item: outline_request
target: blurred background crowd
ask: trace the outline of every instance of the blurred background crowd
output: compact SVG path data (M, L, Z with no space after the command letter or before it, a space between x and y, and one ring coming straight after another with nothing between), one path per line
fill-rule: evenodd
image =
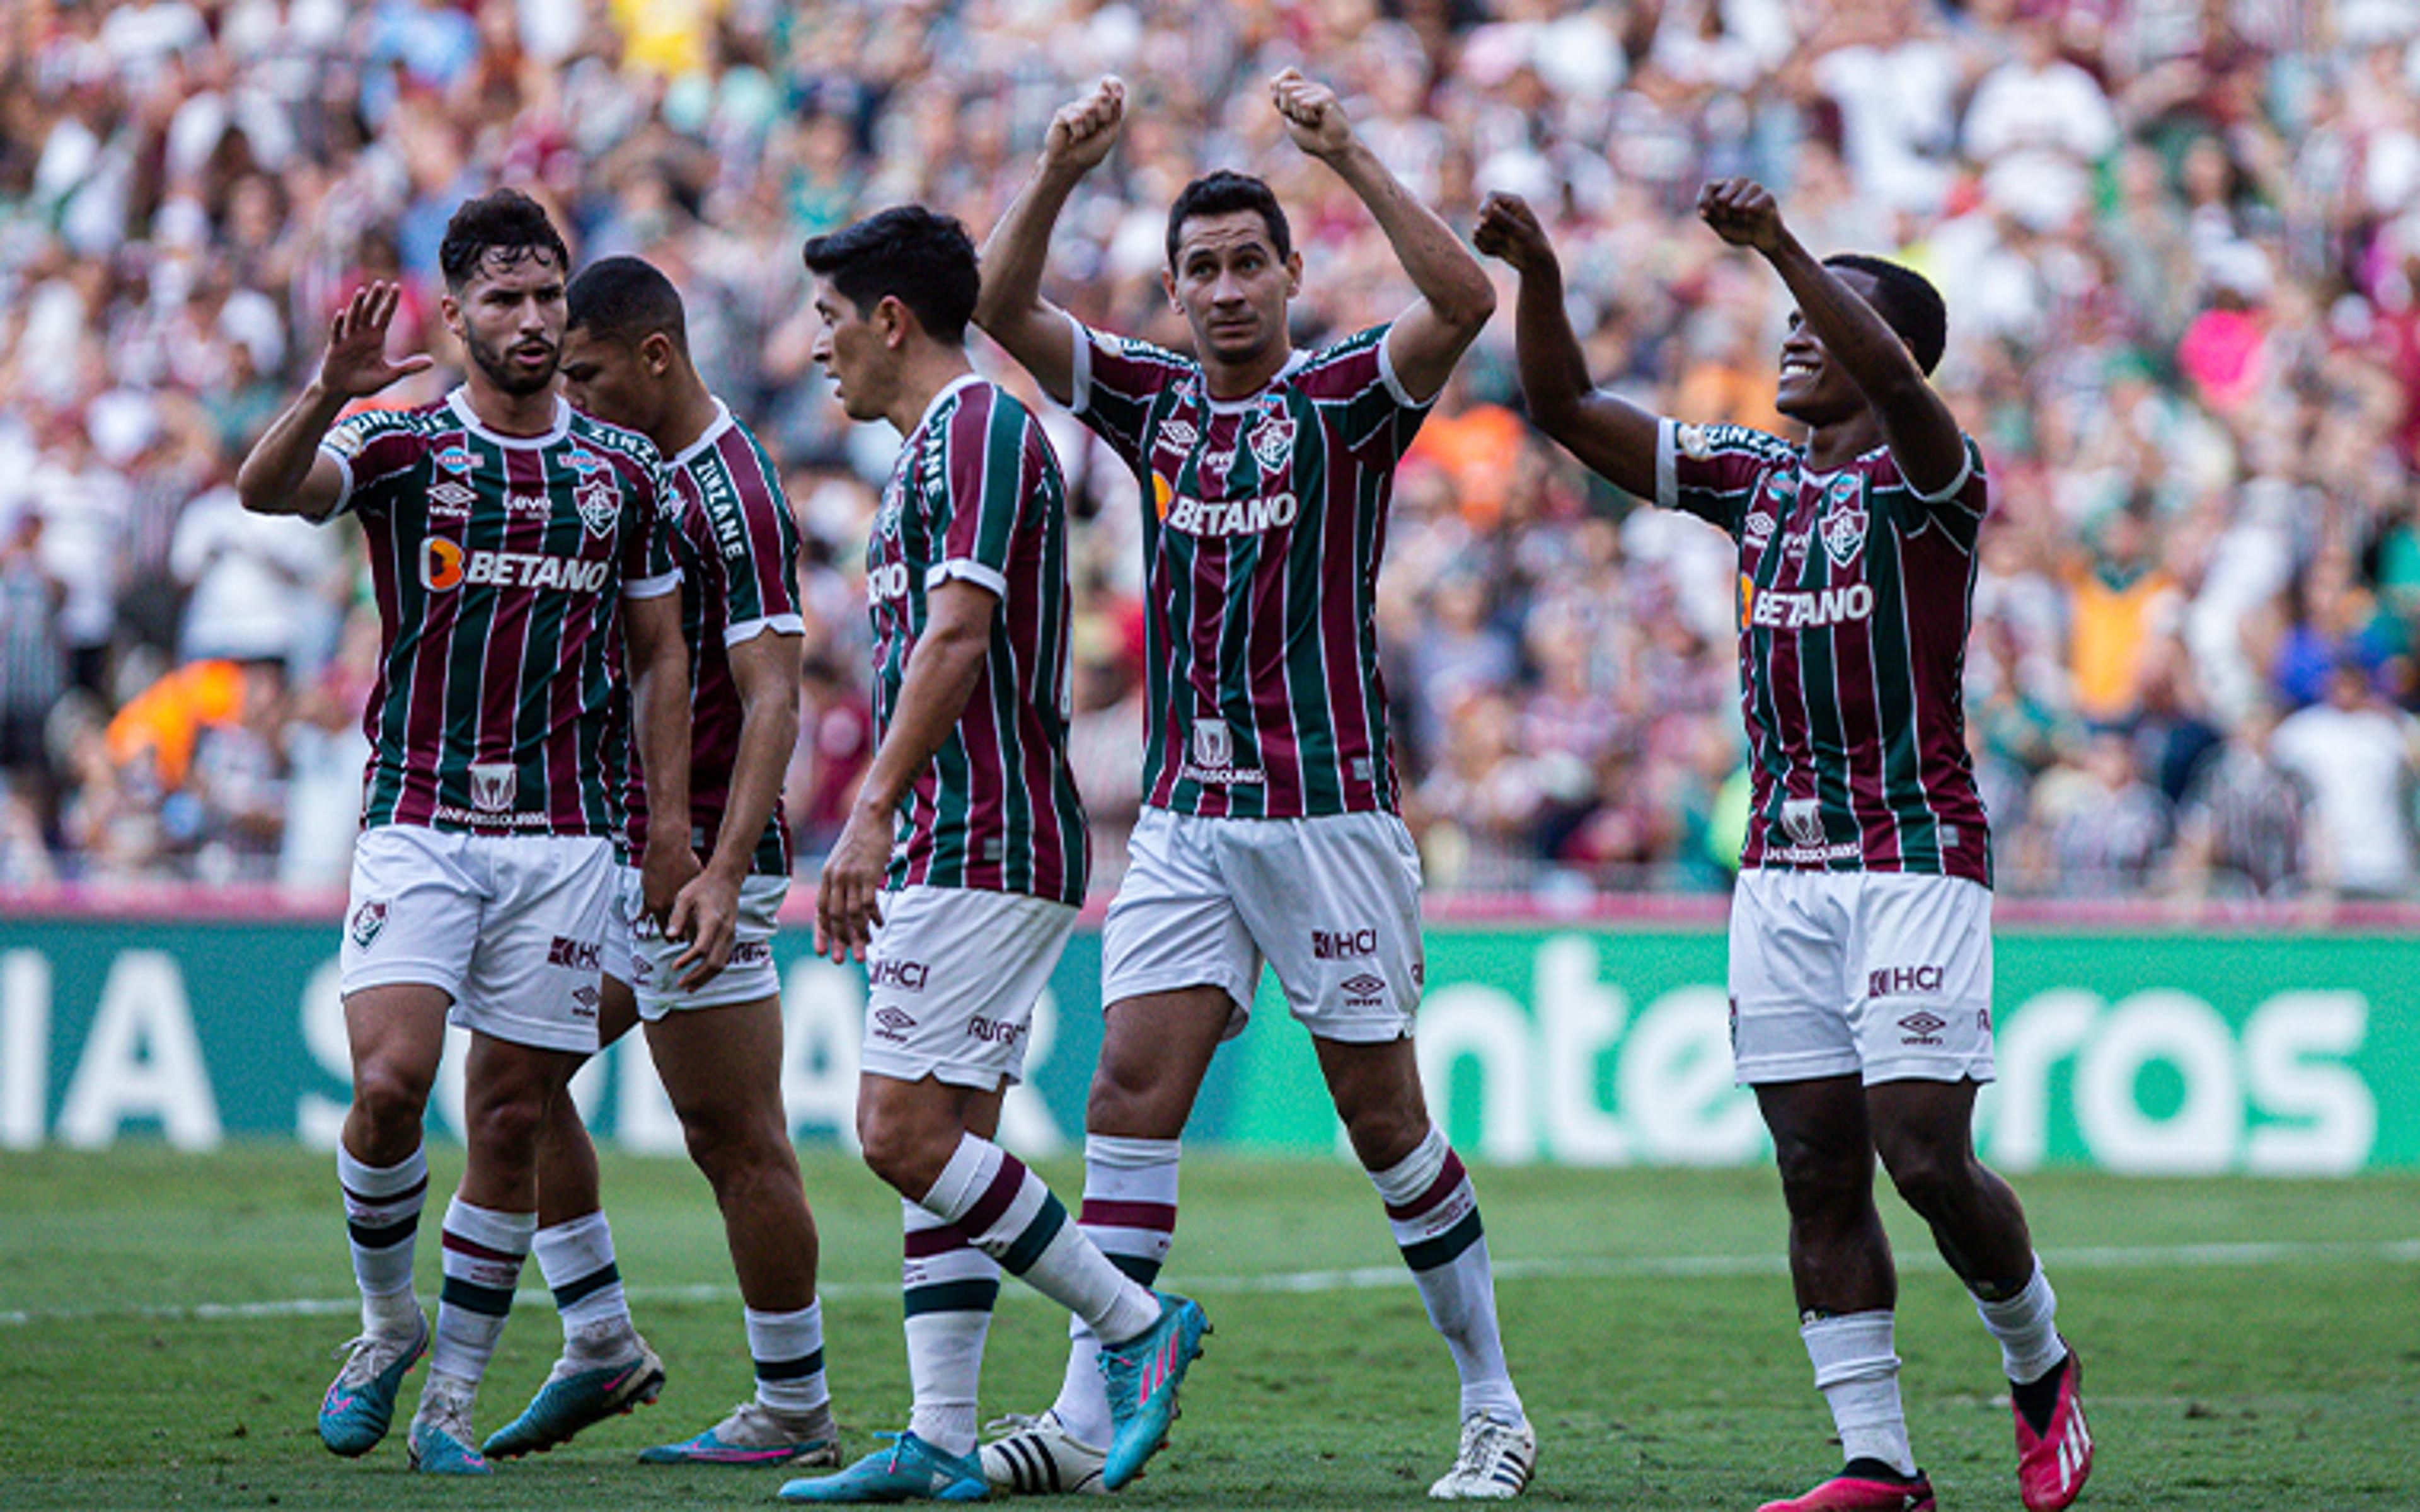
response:
M246 517L230 485L243 449L315 365L328 315L361 278L404 280L397 345L457 361L437 312L436 244L457 202L503 180L548 199L581 256L640 253L683 287L701 368L777 455L806 540L807 715L789 790L804 872L832 836L869 747L861 560L893 435L843 421L813 367L799 243L886 204L921 199L985 232L1029 172L1051 111L1105 70L1130 83L1125 139L1062 221L1047 290L1093 323L1183 345L1158 284L1166 205L1196 172L1235 165L1275 183L1307 263L1296 336L1309 344L1393 316L1410 297L1381 236L1338 180L1287 146L1261 81L1290 62L1334 85L1384 161L1460 229L1493 188L1528 195L1558 241L1597 380L1668 414L1782 428L1769 406L1787 300L1762 265L1722 248L1689 208L1706 177L1745 172L1770 183L1807 245L1902 256L1943 286L1952 312L1944 391L1987 454L1993 485L1967 662L1970 735L1996 830L2004 894L2404 898L2420 895L2412 834L2420 700L2420 0L1248 0L1216 7L1144 0L9 0L0 34L0 886L204 881L342 888L365 750L356 729L378 640L356 531ZM1381 623L1409 817L1439 893L1720 890L1745 810L1728 540L1594 482L1521 420L1507 297L1401 471ZM1078 758L1111 885L1136 804L1141 733L1137 491L1116 461L1053 407L1078 520ZM398 398L432 398L453 380L442 368Z

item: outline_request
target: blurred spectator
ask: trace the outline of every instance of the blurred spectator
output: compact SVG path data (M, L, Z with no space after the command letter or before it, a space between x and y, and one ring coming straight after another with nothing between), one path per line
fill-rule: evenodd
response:
M2327 701L2304 708L2279 723L2270 743L2276 764L2305 784L2312 796L2314 826L2310 871L2315 885L2339 898L2388 898L2407 895L2413 880L2412 779L2420 765L2420 722L2399 710L2384 706L2374 695L2368 671L2358 662L2341 663L2329 677Z
M2179 818L2176 888L2188 896L2272 898L2297 894L2306 885L2309 863L2306 789L2276 762L2271 746L2277 720L2269 707L2257 706L2204 764L2185 797Z

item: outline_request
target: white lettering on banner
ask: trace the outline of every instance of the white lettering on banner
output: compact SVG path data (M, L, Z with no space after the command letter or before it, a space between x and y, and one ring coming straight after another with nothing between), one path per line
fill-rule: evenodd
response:
M2153 988L2110 1005L2087 990L2059 989L2036 995L2004 1017L1996 1056L2000 1080L1978 1103L1978 1141L1991 1163L2013 1172L2037 1168L2048 1155L2052 1092L2056 1067L2073 1062L2073 1117L2088 1155L2109 1170L2140 1174L2192 1174L2239 1170L2264 1175L2343 1175L2368 1165L2380 1120L2375 1095L2358 1069L2345 1063L2366 1039L2370 1005L2354 991L2300 991L2274 995L2253 1010L2239 1036L2206 1000L2184 991ZM2159 1065L2180 1089L2175 1107L2161 1115L2146 1110L2141 1095L2145 1073Z
M221 1125L209 1078L194 1028L181 975L174 956L162 950L124 951L113 962L83 1055L63 1101L57 1134L70 1148L96 1149L110 1146L128 1120L156 1119L169 1146L181 1150L209 1150L221 1143Z
M1537 1143L1529 1117L1529 1017L1520 1002L1501 989L1467 981L1431 988L1423 996L1415 1050L1429 1101L1440 1127L1452 1128L1451 1080L1456 1063L1466 1058L1477 1062L1480 1070L1481 1135L1477 1152L1492 1163L1523 1165L1537 1158Z
M1752 1095L1736 1086L1729 1041L1729 995L1712 984L1679 987L1660 996L1638 1020L1619 1067L1617 1088L1621 1107L1628 1114L1640 1157L1655 1163L1708 1166L1743 1165L1757 1161L1767 1148L1767 1135Z
M52 977L48 959L35 950L14 950L0 958L0 1149L27 1149L39 1147L44 1140L47 1114Z
M782 1090L792 1131L828 1131L850 1150L858 1148L855 1122L865 995L861 971L809 956L797 961L786 975L783 993L785 1024Z
M1603 1106L1598 1096L1599 1066L1621 1034L1630 1010L1621 989L1601 980L1597 949L1589 940L1575 936L1560 936L1543 943L1536 955L1533 993L1542 1042L1538 1067L1544 1083L1544 1141L1556 1159L1575 1164L1613 1165L1628 1163L1631 1149L1618 1119Z

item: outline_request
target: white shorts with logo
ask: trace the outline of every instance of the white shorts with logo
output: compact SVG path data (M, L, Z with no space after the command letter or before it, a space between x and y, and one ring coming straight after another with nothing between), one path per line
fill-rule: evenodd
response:
M1991 891L1968 879L1925 874L1746 869L1739 876L1730 912L1729 957L1735 1072L1741 1086L1854 1074L1867 1085L1897 1080L1993 1080Z
M694 994L681 989L674 963L689 949L686 943L665 939L659 926L644 917L644 890L638 867L618 867L614 923L605 953L605 975L631 985L641 1019L653 1023L673 1011L713 1009L779 996L780 980L770 946L790 882L786 877L750 875L741 885L731 956L722 970Z
M1277 820L1199 817L1146 807L1132 831L1128 870L1109 911L1104 930L1103 1002L1207 985L1223 988L1234 1004L1228 1038L1245 1028L1264 960L1274 968L1294 1016L1319 1038L1346 1042L1387 1042L1411 1035L1423 984L1424 960L1419 923L1420 864L1415 844L1399 816L1377 811Z
M381 825L357 838L340 962L343 993L404 983L439 987L452 996L450 1021L496 1039L539 1048L592 1053L597 1048L597 1009L607 941L613 930L615 863L611 841L597 837L489 836L439 831L414 825Z
M1020 1079L1033 1005L1047 985L1077 919L1075 906L1028 895L965 888L913 886L881 894L880 918L867 952L868 990L861 1070L910 1083L930 1075L952 1085L992 1090Z

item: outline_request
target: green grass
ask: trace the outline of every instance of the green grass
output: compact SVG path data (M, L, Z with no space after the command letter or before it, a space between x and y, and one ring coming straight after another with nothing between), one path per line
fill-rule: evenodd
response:
M663 1402L480 1485L426 1483L404 1473L399 1433L362 1462L334 1460L317 1445L311 1415L351 1323L349 1273L328 1159L269 1147L195 1158L132 1147L104 1155L0 1155L0 1507L538 1507L766 1504L781 1473L641 1469L636 1448L704 1427L751 1389L736 1300L704 1182L678 1162L608 1159L605 1188L641 1323L673 1369ZM2420 1180L2157 1181L2057 1175L2019 1181L2062 1298L2062 1327L2084 1347L2101 1459L2086 1509L2420 1509ZM1743 1508L1798 1489L1832 1466L1829 1421L1808 1381L1779 1256L1780 1203L1769 1173L1480 1171L1509 1354L1544 1443L1532 1501L1630 1508ZM1451 1453L1452 1374L1395 1257L1367 1182L1349 1167L1195 1157L1187 1167L1183 1228L1168 1283L1202 1294L1218 1325L1172 1446L1124 1500L1137 1506L1415 1507ZM1905 1263L1899 1340L1914 1438L1947 1508L2015 1508L2009 1419L1989 1339L1904 1211L1885 1204ZM823 1233L830 1376L852 1455L905 1417L895 1200L845 1157L818 1153L807 1165ZM984 1408L1036 1411L1054 1394L1064 1339L1062 1317L1010 1284L992 1335ZM551 1309L526 1290L480 1404L483 1429L519 1410L559 1342ZM421 1291L433 1298L438 1197L423 1230ZM336 1304L320 1315L240 1309L299 1300ZM459 1156L440 1153L433 1189L450 1190ZM1064 1165L1045 1173L1072 1197L1081 1176ZM1340 1272L1326 1287L1282 1280Z

